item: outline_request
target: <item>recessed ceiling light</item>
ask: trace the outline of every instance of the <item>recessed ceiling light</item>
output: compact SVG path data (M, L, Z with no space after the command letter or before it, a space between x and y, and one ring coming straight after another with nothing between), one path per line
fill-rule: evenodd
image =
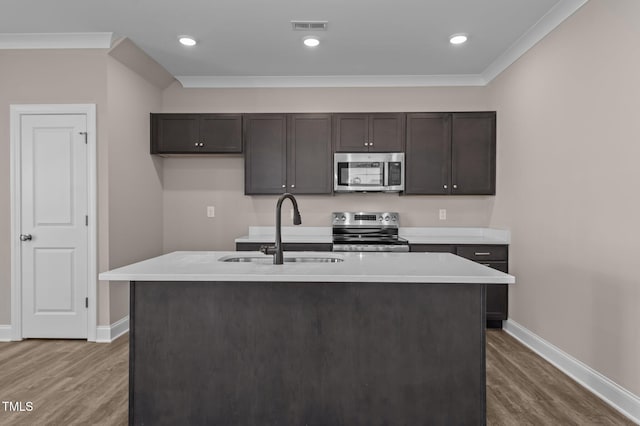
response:
M193 37L185 35L181 35L183 36L179 36L178 39L180 43L186 46L192 46L196 45L197 42L196 41Z
M466 42L468 38L469 37L465 34L455 34L451 36L450 37L450 43L456 45L462 44Z
M319 45L320 43L319 39L317 37L313 36L308 36L303 38L303 43L308 47L315 47Z

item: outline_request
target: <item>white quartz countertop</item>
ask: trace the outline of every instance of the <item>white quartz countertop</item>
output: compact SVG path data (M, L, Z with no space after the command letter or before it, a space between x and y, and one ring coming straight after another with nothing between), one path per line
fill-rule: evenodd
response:
M489 228L457 227L401 227L399 231L399 236L408 240L410 244L487 244L502 245L510 243L510 232L506 230Z
M285 257L309 258L326 257L338 258L344 261L327 263L302 262L279 265L272 264L272 257L256 252L178 251L99 274L100 280L121 281L251 281L274 282L374 282L405 283L467 283L490 284L515 284L515 277L449 253L341 253L319 252L285 252ZM258 258L256 262L224 262L219 259L229 257L249 257Z
M510 243L510 232L507 230L477 227L400 227L399 236L408 240L409 244L476 244L480 245L487 244L501 245ZM316 227L290 226L282 228L282 241L289 243L332 243L332 227ZM236 243L267 243L275 241L275 228L266 226L250 226L248 235L234 239Z

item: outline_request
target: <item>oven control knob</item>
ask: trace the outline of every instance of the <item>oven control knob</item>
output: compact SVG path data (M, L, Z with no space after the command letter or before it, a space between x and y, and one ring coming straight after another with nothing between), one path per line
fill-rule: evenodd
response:
M341 221L345 221L346 219L346 218L343 214L340 218Z
M390 217L389 219L389 216L385 216L384 219L385 221L389 221Z

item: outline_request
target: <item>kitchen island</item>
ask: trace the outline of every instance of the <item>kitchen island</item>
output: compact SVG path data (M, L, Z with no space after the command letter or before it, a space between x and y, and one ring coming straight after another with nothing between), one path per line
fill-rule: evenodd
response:
M130 424L312 425L485 424L485 345L484 312L485 285L514 283L514 277L448 253L285 253L285 265L271 265L271 257L257 252L176 252L100 274L100 280L131 280L130 345Z

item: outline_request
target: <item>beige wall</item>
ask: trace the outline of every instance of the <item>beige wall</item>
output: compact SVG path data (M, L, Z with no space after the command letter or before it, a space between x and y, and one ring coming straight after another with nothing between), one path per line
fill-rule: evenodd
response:
M162 206L161 159L149 156L149 111L160 108L162 88L151 85L142 77L108 55L107 50L52 50L0 51L0 169L0 268L0 326L11 323L10 243L10 221L9 104L48 104L91 103L97 105L98 202L98 270L102 271L160 253L162 249ZM99 282L98 287L98 325L110 325L128 314L128 287L120 283Z
M640 396L640 280L637 272L640 230L640 166L640 51L637 46L640 33L640 3L635 0L592 0L490 84L490 105L498 111L498 189L491 225L512 230L511 271L517 276L517 284L510 289L510 317L516 321L635 394Z
M108 123L108 167L109 263L108 268L114 268L162 254L162 158L149 155L149 112L158 108L161 103L161 90L115 59L108 57L107 67ZM129 282L111 282L109 286L109 325L128 315L129 309Z
M248 225L274 225L276 196L244 196L244 165L242 156L208 158L168 158L164 160L164 252L191 249L228 250L234 248L234 239L247 233ZM162 112L274 112L437 111L488 110L486 87L449 88L265 89L183 89L176 83L164 91ZM344 194L332 196L298 196L304 226L329 226L331 211L370 210L392 210L401 212L403 226L486 226L489 222L495 197L446 197L400 196L392 194ZM216 218L206 218L206 208L209 204L216 208ZM440 221L437 214L440 208L447 208L448 220ZM287 215L282 223L291 224Z
M14 104L81 103L92 103L97 105L98 122L97 126L98 142L106 137L107 129L103 117L106 112L106 61L105 52L97 50L91 51L0 51L0 219L0 324L11 324L10 243L10 150L9 105ZM107 299L104 289L99 289L99 303ZM98 250L103 253L107 246L101 245ZM104 316L105 308L99 310L99 315ZM100 232L105 231L101 222ZM107 265L99 263L100 268ZM103 181L104 173L99 179ZM104 207L100 202L99 208Z

